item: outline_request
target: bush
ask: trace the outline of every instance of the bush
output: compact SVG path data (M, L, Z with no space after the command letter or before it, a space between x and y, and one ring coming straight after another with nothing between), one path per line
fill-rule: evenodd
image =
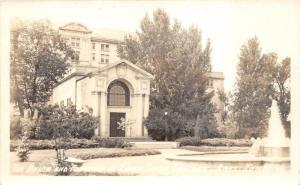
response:
M201 139L200 137L182 137L184 138L180 138L175 141L179 142L179 146L200 146L202 144Z
M94 140L98 143L98 147L109 148L122 148L129 147L132 145L124 139L122 138L103 138L99 137L95 136L97 137L93 137L93 141Z
M40 115L36 126L34 139L50 139L54 138L55 134L55 123L60 124L63 128L63 130L67 130L73 138L84 138L89 139L94 136L95 130L97 128L98 120L96 117L94 117L88 113L82 112L76 112L75 106L65 107L59 107L58 105L41 107L39 109Z
M188 131L186 122L183 117L179 114L166 109L160 110L162 109L151 109L148 117L145 121L144 123L147 128L148 131L148 135L153 139L159 141L165 140L172 141L176 140L178 138L183 137L188 135ZM167 116L164 112L168 112Z

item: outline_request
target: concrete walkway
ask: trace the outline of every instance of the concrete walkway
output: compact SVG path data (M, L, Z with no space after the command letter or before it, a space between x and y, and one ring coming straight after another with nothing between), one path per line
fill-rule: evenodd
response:
M108 158L94 159L88 160L84 163L82 167L75 169L77 171L108 173L116 173L120 175L131 175L154 176L188 176L211 175L215 175L219 176L226 175L266 175L256 171L250 171L238 169L225 169L221 166L217 169L211 169L206 166L201 166L197 164L193 163L179 163L170 161L166 159L166 156L180 154L196 153L198 152L184 150L180 149L158 149L161 153L160 155L146 156L129 157L115 158Z
M165 157L171 154L196 153L195 152L179 149L158 149L161 153L160 155L140 156L131 157L113 158L103 158L87 160L83 165L83 166L75 170L84 171L92 171L110 173L117 173L121 175L123 174L128 175L178 175L182 174L182 172L174 174L174 170L175 169L173 163L165 159ZM177 170L176 171L178 172L178 168Z

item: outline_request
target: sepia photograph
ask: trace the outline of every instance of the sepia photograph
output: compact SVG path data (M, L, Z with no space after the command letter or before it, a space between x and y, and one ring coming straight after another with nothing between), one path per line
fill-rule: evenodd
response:
M300 184L300 98L298 94L300 87L299 71L300 67L300 1L236 1L232 0L214 1L201 0L197 1L77 1L0 1L1 127L1 184L25 183L30 184L33 177L47 184L52 184L46 177L66 178L81 184L74 176L110 177L101 183L108 185L110 181L127 176L134 182L128 184L140 184L139 177L169 177L170 181L155 184L182 184L175 178L190 177L199 184L202 177L206 183L219 177L230 179L216 182L225 184L240 178L256 179L259 184L270 184L257 178L269 177L276 184ZM242 182L252 184L248 179Z

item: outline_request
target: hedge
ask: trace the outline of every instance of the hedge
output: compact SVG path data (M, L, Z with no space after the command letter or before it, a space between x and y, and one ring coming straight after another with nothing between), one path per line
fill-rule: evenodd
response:
M180 143L180 146L230 146L243 147L247 147L252 146L252 144L251 140L247 139L232 139L222 138L218 138L202 139L202 140L198 137L184 137L176 140Z
M201 139L200 137L183 137L178 139L175 141L179 142L179 146L200 146L202 144Z
M70 148L119 148L131 147L130 143L121 138L96 138L91 140L85 139L71 139L70 146ZM53 149L55 148L55 141L53 140L29 140L29 148L32 150ZM11 140L10 145L10 151L16 151L17 148L20 141L21 140Z
M211 139L205 139L201 141L202 143L202 145L211 146L230 146L245 147L252 146L252 143L250 139L235 139L219 138L213 138Z

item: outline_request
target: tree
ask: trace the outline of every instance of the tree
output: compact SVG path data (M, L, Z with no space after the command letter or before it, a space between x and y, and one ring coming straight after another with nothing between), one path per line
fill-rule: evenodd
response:
M53 30L51 23L48 21L24 22L20 20L14 20L11 29L11 49L10 56L11 64L10 62L11 94L11 101L17 105L22 116L24 109L30 109L33 115L33 108L34 104L47 102L52 92L52 89L55 85L67 72L69 65L67 61L75 54L66 44L57 31Z
M274 77L274 85L273 83L274 91L274 96L273 98L277 101L279 108L282 122L286 131L286 135L289 136L290 134L290 123L288 120L288 116L290 112L290 84L290 58L285 58L285 59L280 62L282 63L277 63L275 64Z
M138 65L155 76L155 78L151 83L150 108L150 115L153 115L160 116L155 119L151 116L146 121L149 135L159 133L164 134L160 137L155 137L161 140L166 139L173 140L185 133L189 132L187 129L189 123L195 126L197 117L200 119L207 119L202 123L208 125L213 125L215 121L213 114L215 111L215 107L210 101L214 92L207 93L207 83L208 79L207 75L211 70L210 58L211 48L209 40L204 48L201 42L201 34L196 26L192 26L188 29L181 28L179 21L175 20L173 24L170 23L169 17L165 11L158 9L153 13L153 20L151 20L147 14L141 21L141 31L137 31L136 36L128 35L125 39L125 46L118 47L118 52L120 57L128 60ZM163 113L168 112L167 116Z
M250 136L263 136L268 122L269 114L269 107L271 106L271 102L273 91L273 77L274 65L276 61L276 57L273 53L267 54L262 54L258 39L255 37L251 39L241 47L241 51L239 57L239 61L237 73L237 85L234 91L233 96L233 104L231 108L233 121L237 124L239 137L244 137L246 134Z

